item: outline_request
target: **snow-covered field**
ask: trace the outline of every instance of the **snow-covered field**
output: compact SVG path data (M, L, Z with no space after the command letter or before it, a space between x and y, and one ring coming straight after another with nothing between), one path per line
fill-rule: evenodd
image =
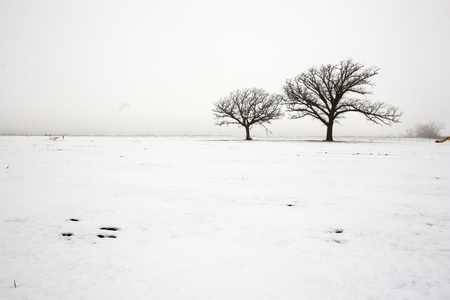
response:
M346 139L333 143L313 141L272 139L248 142L235 139L196 137L67 137L54 141L46 137L18 137L0 136L0 299L234 299L343 299L434 299L450 299L450 143L436 144L430 140L370 139ZM103 227L117 227L116 231L99 229Z

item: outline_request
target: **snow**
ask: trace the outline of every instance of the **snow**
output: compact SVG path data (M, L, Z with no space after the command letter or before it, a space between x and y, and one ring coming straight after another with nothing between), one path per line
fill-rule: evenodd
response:
M450 143L435 144L432 140L349 138L333 143L295 139L265 138L250 142L220 137L66 137L52 140L48 137L0 136L0 299L313 299L450 299ZM105 227L118 227L117 231L100 230ZM117 238L100 238L96 235L115 235Z

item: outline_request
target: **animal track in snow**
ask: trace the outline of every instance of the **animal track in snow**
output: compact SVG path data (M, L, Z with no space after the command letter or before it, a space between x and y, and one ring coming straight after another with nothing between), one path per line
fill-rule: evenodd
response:
M104 226L106 227L102 227L98 228L101 230L110 231L117 231L121 229L117 227L108 227ZM97 234L97 237L100 238L114 238L118 237L116 235L106 234ZM67 237L71 237L75 234L67 232L66 233L62 233L62 236ZM73 218L71 218L67 220L73 222L79 222L79 219Z
M119 230L119 228L115 227L101 227L100 229L102 230L115 231Z
M116 238L116 236L114 235L97 235L97 237L102 238Z

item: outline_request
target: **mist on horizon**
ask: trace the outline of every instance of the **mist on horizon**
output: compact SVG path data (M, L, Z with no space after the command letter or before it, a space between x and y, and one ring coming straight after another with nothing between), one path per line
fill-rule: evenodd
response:
M399 1L372 2L368 1L263 1L170 1L166 2L112 1L91 2L87 1L0 1L0 134L131 135L243 135L243 129L235 126L214 126L213 103L234 90L253 87L262 88L271 93L281 93L284 82L314 66L337 63L350 58L368 67L377 66L381 70L374 78L373 94L367 98L396 106L403 112L401 123L390 126L375 125L356 114L349 114L334 127L334 136L400 136L417 124L432 121L444 123L449 133L448 114L450 93L447 88L450 63L450 2L438 1L409 2ZM287 115L281 120L274 121L267 126L274 136L325 136L326 128L319 122L306 117L299 120L290 120ZM253 136L266 136L264 128L254 127Z

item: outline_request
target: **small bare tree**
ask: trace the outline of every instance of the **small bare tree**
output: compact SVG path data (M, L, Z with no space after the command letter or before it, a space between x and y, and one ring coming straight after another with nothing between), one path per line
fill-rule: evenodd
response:
M416 137L421 138L440 138L441 136L441 131L445 128L445 124L437 122L427 122L429 123L421 124L416 124L414 132Z
M401 112L395 107L379 102L372 103L371 101L364 98L353 98L356 96L364 96L372 93L366 88L375 85L369 80L374 76L378 74L379 68L373 67L364 69L364 65L350 60L346 60L337 65L324 65L318 68L313 67L291 80L287 80L284 89L285 97L284 101L287 107L287 110L294 113L290 118L301 118L307 116L320 120L327 128L326 141L333 141L333 124L339 120L346 112L355 112L363 114L369 120L376 124L382 124L389 125L392 123L398 123Z
M413 129L406 129L406 133L405 137L407 138L411 138L415 137L415 130Z
M281 118L283 114L281 110L282 104L282 96L276 94L270 95L262 89L254 88L232 91L229 96L221 99L215 103L213 110L216 120L216 125L223 125L236 124L245 128L246 132L246 140L251 140L250 129L255 125L261 125L268 131L264 124L270 124L272 120Z

